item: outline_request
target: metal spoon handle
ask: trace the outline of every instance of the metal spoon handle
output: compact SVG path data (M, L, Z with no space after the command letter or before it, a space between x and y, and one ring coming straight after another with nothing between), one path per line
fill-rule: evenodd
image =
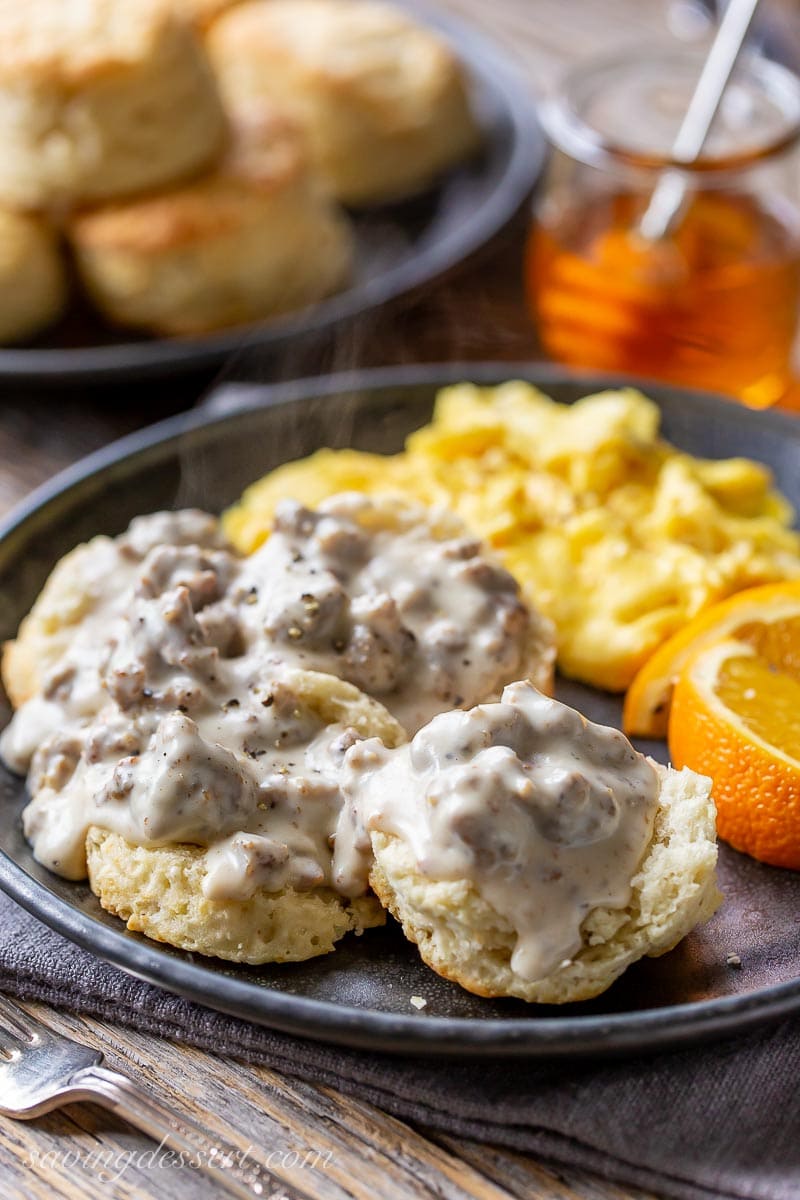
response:
M671 150L672 160L688 164L695 161L700 155L753 19L760 0L730 0L723 17ZM665 235L681 208L686 194L686 182L680 170L666 170L660 177L639 225L639 232L647 239L655 240Z

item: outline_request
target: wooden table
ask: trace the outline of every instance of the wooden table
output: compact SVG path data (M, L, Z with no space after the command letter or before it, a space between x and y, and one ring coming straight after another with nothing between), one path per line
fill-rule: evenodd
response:
M521 1155L412 1128L373 1108L324 1088L298 1082L261 1067L245 1065L100 1022L30 1006L47 1024L103 1049L111 1066L132 1071L155 1090L165 1088L213 1129L232 1128L238 1144L261 1160L272 1151L272 1168L304 1196L328 1200L412 1200L432 1196L458 1200L648 1200L645 1192L620 1188L578 1171L555 1168ZM406 312L371 319L368 337L363 329L327 343L309 365L296 352L274 366L277 378L319 369L419 360L500 358L510 361L534 357L537 345L522 304L520 263L522 224L498 241L480 262ZM219 1195L196 1171L161 1167L148 1139L96 1107L81 1104L28 1124L0 1120L0 1195L11 1200L115 1196L158 1200ZM179 408L192 398L171 391L154 395L150 387L132 401L108 392L50 397L4 395L0 412L0 511L8 507L63 466L109 440ZM668 5L657 0L492 0L440 0L444 8L471 19L505 45L527 71L533 90L547 87L563 64L582 54L623 45L666 27Z

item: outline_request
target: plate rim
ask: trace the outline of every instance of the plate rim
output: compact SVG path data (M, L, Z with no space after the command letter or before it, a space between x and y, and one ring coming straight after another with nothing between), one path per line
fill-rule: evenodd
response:
M622 1013L485 1019L385 1012L297 995L219 973L103 923L51 891L5 851L0 851L0 888L51 928L113 965L145 981L216 1010L293 1035L373 1051L470 1056L515 1054L531 1058L581 1058L612 1054L647 1053L742 1031L800 1010L800 977L746 993ZM21 501L0 522L0 544L5 542L53 501L107 469L154 448L167 446L185 433L232 422L253 412L355 389L374 390L424 385L434 388L463 379L489 384L519 377L542 385L569 381L591 390L637 384L659 403L668 396L702 403L719 418L764 427L765 422L800 445L800 420L784 413L754 413L717 396L625 376L570 371L532 361L407 365L338 373L269 385L227 384L239 393L239 403L230 411L192 410L130 434L71 465Z
M279 350L298 337L318 337L362 315L397 301L434 282L470 258L506 227L525 204L542 172L549 149L536 112L536 99L519 66L488 37L468 24L416 0L400 0L425 25L444 33L471 77L488 89L501 104L512 133L510 152L500 183L466 223L449 231L421 255L396 265L373 279L326 298L312 306L262 322L199 336L130 341L121 329L119 342L85 347L0 347L0 379L37 386L66 387L180 374L212 367L243 352Z

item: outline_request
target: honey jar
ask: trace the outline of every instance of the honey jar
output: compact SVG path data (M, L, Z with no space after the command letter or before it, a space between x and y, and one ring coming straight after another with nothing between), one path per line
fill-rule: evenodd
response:
M689 166L670 159L670 149L703 63L700 53L683 47L678 50L648 51L581 67L544 106L544 121L556 150L529 236L525 264L528 300L545 352L562 363L654 378L725 393L759 409L777 404L789 390L800 293L800 179L797 150L800 133L800 82L789 70L752 52L744 56L735 71L700 159ZM640 226L657 183L667 171L679 174L682 202L670 229L659 238L645 237Z

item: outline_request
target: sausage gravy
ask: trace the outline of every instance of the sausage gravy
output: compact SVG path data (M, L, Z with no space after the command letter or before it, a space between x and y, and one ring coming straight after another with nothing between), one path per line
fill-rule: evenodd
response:
M365 888L371 859L370 833L376 831L399 837L411 848L419 874L432 880L466 880L518 934L510 967L525 980L538 981L569 960L581 947L581 922L594 907L624 908L631 896L630 882L651 839L660 786L656 770L619 731L586 721L580 714L522 682L505 687L501 702L437 716L407 744L391 750L373 738L347 751L343 779L344 804L335 841L334 872L335 885L348 894Z
M0 751L9 767L27 775L31 800L24 813L24 827L38 860L57 873L74 880L86 876L85 841L89 826L102 826L140 845L194 844L207 849L206 894L218 898L245 898L257 888L334 886L331 843L349 835L341 821L341 768L347 750L363 736L345 723L329 725L304 699L298 681L303 670L325 671L351 682L378 699L412 731L438 712L491 695L524 667L531 619L511 576L489 559L456 519L399 504L349 495L331 499L314 512L292 503L281 505L271 539L247 560L225 547L214 519L199 513L162 513L137 519L122 537L94 539L81 563L87 603L61 654L44 664L39 689L16 713L1 738Z

